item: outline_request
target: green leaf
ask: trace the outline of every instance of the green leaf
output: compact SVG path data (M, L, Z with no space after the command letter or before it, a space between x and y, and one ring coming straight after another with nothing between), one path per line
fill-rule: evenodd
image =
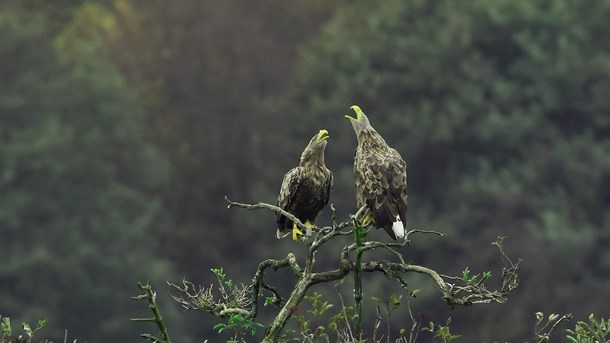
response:
M503 243L504 239L508 237L509 236L498 236L496 240L497 241L492 242L492 245L497 246L499 248L503 248Z
M10 317L2 317L0 324L0 326L2 333L3 334L7 336L11 336L12 332L10 320Z
M46 319L39 319L38 321L38 325L37 329L41 328L45 326L47 322Z
M274 298L272 297L266 297L265 299L264 306L272 305L274 301Z
M390 300L390 303L395 307L393 308L397 308L399 307L401 303L402 295L400 296L392 295L389 300Z
M467 280L469 276L470 271L469 268L470 267L465 267L465 268L462 273L463 273L462 279Z
M216 324L213 328L214 330L218 330L219 334L220 333L227 328L227 325L223 323L218 323L220 324Z
M29 324L28 324L24 322L22 323L22 327L25 332L28 336L28 337L32 337L33 332Z

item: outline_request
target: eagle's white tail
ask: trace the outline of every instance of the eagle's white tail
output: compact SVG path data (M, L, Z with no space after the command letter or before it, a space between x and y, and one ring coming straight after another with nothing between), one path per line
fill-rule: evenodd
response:
M396 221L394 221L392 225L392 229L394 233L397 238L402 239L405 235L405 228L401 220L399 215L396 216Z

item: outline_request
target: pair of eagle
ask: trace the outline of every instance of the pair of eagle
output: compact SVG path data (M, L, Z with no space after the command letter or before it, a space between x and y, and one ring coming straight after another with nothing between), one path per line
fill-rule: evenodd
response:
M407 183L406 164L397 151L389 146L370 124L367 117L357 105L351 106L357 117L344 116L350 120L357 137L358 144L354 157L354 172L357 202L358 208L366 205L368 212L363 221L365 224L371 222L378 228L383 228L392 239L403 238L405 234L405 228L407 209ZM301 156L299 166L292 169L284 176L278 199L278 207L292 214L309 227L313 221L329 201L330 192L333 184L333 173L325 167L324 152L329 136L327 130L322 130L310 140ZM281 238L291 233L296 241L302 233L292 221L278 212L277 219L278 228L277 237Z

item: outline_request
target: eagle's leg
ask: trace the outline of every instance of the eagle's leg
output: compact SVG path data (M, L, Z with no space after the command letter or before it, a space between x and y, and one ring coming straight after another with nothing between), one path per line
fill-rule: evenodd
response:
M367 226L369 224L375 224L376 221L374 216L371 213L367 213L367 214L363 219L361 223L363 227Z
M293 241L297 241L299 237L303 235L302 231L298 229L298 228L295 222L293 225L292 232L292 237Z

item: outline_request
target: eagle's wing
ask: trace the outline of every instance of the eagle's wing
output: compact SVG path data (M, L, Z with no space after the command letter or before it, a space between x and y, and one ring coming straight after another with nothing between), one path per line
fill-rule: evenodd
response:
M395 149L390 148L390 154L388 158L388 171L387 175L388 181L388 192L396 207L397 213L392 213L393 216L399 215L404 227L406 227L407 203L407 180L406 163Z
M382 163L378 156L371 154L357 154L355 159L354 170L358 206L367 205L372 209L376 209L379 208L380 204L378 204L384 191L388 186Z
M324 208L328 203L330 198L330 194L333 186L334 184L334 177L332 171L328 170L329 174L329 178L327 184L324 196L325 200L324 201Z
M297 193L301 182L302 176L300 167L295 167L286 173L283 179L278 198L278 207L289 212L289 208ZM285 231L286 225L286 220L288 220L285 216L278 212L276 221L278 225L277 237L282 239L285 235L281 233Z

